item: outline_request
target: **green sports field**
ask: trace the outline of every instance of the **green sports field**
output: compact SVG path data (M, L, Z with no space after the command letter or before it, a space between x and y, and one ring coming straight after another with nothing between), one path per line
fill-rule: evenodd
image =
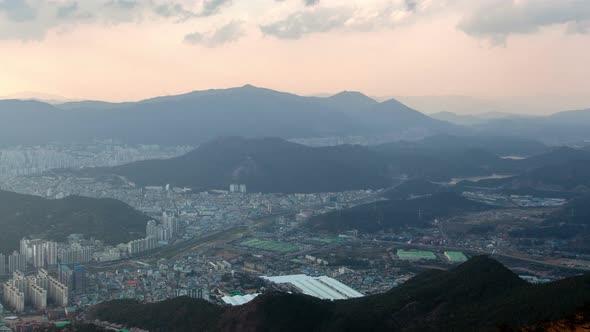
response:
M463 262L467 260L467 258L462 252L446 251L444 255L448 258L450 262L454 263Z
M256 239L250 239L240 243L241 246L262 250L280 253L288 253L300 251L301 249L300 247L287 243Z
M437 259L436 255L433 252L429 251L408 251L401 249L400 248L397 252L397 256L402 260L418 260L422 259L431 260Z

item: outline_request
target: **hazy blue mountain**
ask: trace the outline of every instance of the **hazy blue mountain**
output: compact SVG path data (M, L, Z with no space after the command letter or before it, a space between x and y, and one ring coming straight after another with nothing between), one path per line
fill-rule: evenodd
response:
M329 97L321 98L317 97L316 101L322 103L328 107L340 111L347 113L359 113L364 112L378 103L378 102L371 98L359 92L349 91L345 91Z
M483 119L477 116L473 115L463 115L451 112L439 112L428 115L435 119L445 121L459 125L468 126L481 123L487 121L487 119Z
M582 149L577 149L566 147L557 147L559 148L554 148L549 151L531 156L525 159L518 161L515 163L523 165L522 167L530 169L535 168L565 164L575 161L584 160L590 160L590 152Z
M65 103L54 107L45 103L26 101L3 101L0 106L0 141L6 144L33 144L56 140L63 141L73 141L110 138L129 143L185 144L195 145L218 136L236 135L250 137L270 136L293 138L368 135L400 135L407 132L412 136L427 136L431 134L459 130L457 126L441 121L432 119L394 100L378 103L359 93L346 92L327 98L305 97L247 85L239 88L199 91L179 95L158 97L137 102L115 103L96 101L85 101Z
M231 183L246 184L249 190L255 192L328 192L355 189L383 188L389 186L390 182L386 159L377 153L365 147L348 145L329 147L313 148L275 138L248 139L236 137L224 137L203 144L193 151L181 157L165 160L148 160L111 168L95 169L90 172L111 173L124 176L139 185L163 185L167 184L192 188L196 190L219 189L227 189Z
M553 145L559 145L579 143L590 139L590 111L576 111L557 113L552 116L524 118L508 118L492 120L471 127L475 133L486 135L521 137L538 140L546 144Z
M452 132L461 131L459 127L446 122L434 119L407 106L394 99L390 99L381 103L375 104L369 108L363 113L358 115L358 119L368 127L383 131L408 129L423 130L433 133Z
M127 102L123 102L119 103L99 101L89 100L80 101L68 102L56 105L59 109L68 110L88 111L97 110L103 110L107 111L120 109L131 106L134 103Z
M501 112L491 112L471 114L460 114L446 111L444 112L440 112L429 114L430 117L440 120L445 121L459 125L467 126L471 126L475 125L482 124L489 121L501 119L517 119L534 118L531 116L527 116L516 114Z
M586 123L590 123L590 108L586 109L560 112L552 115L547 118L552 121L568 123L577 124L582 123L580 122Z
M252 191L273 192L305 192L336 191L351 189L386 188L392 184L392 178L406 175L412 178L421 177L431 181L447 181L455 177L484 176L494 174L516 174L526 167L520 161L502 159L495 154L479 147L487 145L510 153L545 149L543 145L524 140L477 139L440 136L415 143L407 142L386 144L373 147L342 145L327 147L308 147L276 138L257 138L225 137L209 141L186 155L166 160L148 160L115 167L84 170L91 175L102 174L115 174L124 176L141 186L166 184L189 187L199 190L227 188L230 183L245 183Z
M442 153L450 153L463 150L476 149L485 150L500 156L530 156L546 152L549 148L545 145L537 141L515 137L483 136L461 136L455 135L442 134L430 136L421 140L408 142L402 141L384 144L374 148L384 151L426 151Z
M477 187L481 187L507 189L516 189L529 188L540 191L555 192L554 197L560 197L558 192L569 192L586 193L590 192L590 160L576 160L560 164L552 164L547 166L535 168L513 177L501 179L496 179L484 180L477 182ZM469 186L465 182L462 186Z

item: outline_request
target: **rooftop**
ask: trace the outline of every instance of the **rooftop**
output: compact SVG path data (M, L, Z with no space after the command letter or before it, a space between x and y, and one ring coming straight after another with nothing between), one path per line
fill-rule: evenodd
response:
M278 284L291 284L305 294L322 299L337 300L363 297L363 294L332 278L326 276L316 277L312 277L302 274L297 275L293 275L270 277L261 277L265 279Z

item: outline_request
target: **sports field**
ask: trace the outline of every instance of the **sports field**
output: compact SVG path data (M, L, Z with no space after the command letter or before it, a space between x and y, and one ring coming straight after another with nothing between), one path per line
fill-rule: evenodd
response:
M288 243L271 241L256 239L250 239L240 243L241 246L262 250L275 252L280 253L289 253L299 251L302 249L297 246Z
M467 260L467 258L462 252L446 251L444 254L451 263L454 263L463 262Z
M397 252L397 256L402 260L422 260L420 259L432 260L437 259L436 255L433 252L429 251L408 251L401 249L400 248Z

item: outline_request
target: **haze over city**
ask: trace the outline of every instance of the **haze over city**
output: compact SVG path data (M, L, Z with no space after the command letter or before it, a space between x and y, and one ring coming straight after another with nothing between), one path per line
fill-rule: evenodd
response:
M0 0L0 332L168 332L351 331L563 332L590 330L590 19L590 0Z

